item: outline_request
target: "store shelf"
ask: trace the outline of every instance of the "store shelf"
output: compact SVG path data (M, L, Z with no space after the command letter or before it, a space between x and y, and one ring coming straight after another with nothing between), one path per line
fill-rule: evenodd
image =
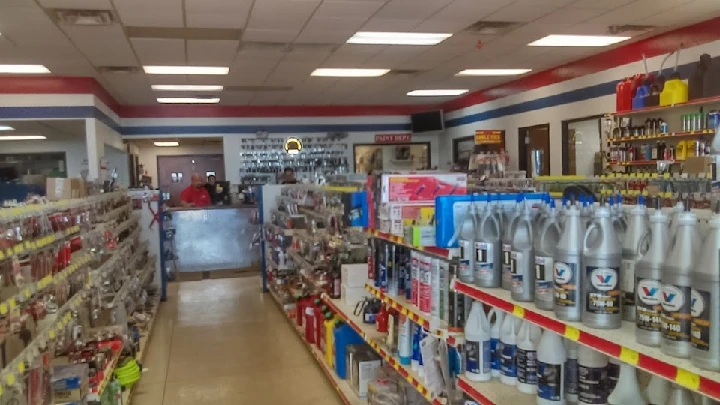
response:
M516 386L511 386L501 383L499 379L495 378L486 382L474 382L469 380L464 376L459 376L458 387L464 392L481 405L499 405L503 404L522 405L536 405L536 395L525 394L519 391Z
M0 249L0 261L18 257L22 255L28 255L41 250L47 246L51 245L59 241L64 241L67 237L72 236L80 232L80 226L76 225L67 229L29 241L17 244L12 248L7 248L4 252Z
M667 139L689 137L701 136L706 135L712 135L716 133L716 130L707 130L680 132L671 133L655 135L650 135L634 137L627 137L615 139L610 139L606 142L609 144L616 144L628 142L635 142L652 140L663 139Z
M635 341L635 324L624 321L621 329L593 329L576 322L567 322L557 319L552 311L539 310L531 303L513 302L509 290L481 288L455 280L453 287L456 291L489 305L500 309L592 348L612 357L617 358L636 367L675 382L680 385L718 400L720 400L720 373L703 370L692 365L689 359L678 359L663 354L659 348L641 345Z
M459 249L450 249L435 247L420 247L407 243L402 237L382 232L372 228L366 228L365 232L371 237L384 240L413 250L420 251L427 254L447 260L450 260L459 256Z
M416 306L411 303L404 297L391 296L385 293L373 286L366 284L365 289L374 296L380 299L392 308L409 317L413 322L422 326L434 335L441 337L446 340L449 344L453 345L464 342L464 333L452 333L447 330L447 326L443 321L438 324L433 324L430 317L419 311Z
M144 360L155 323L157 317L157 313L159 309L160 299L161 298L160 294L156 294L151 312L151 318L148 324L147 330L141 336L139 341L140 349L136 356L137 361L142 364ZM129 405L131 400L134 389L137 385L136 383L122 393L122 404Z
M400 364L399 360L386 350L379 342L387 335L376 331L374 324L366 324L358 317L354 315L351 308L347 308L340 299L332 299L324 293L321 300L326 304L361 336L386 362L396 370L414 387L427 399L434 405L441 405L444 403L439 399L435 398L425 386L418 374L407 367Z
M282 303L278 296L270 289L270 293L277 305L279 309L283 312L287 319L289 326L297 333L299 338L314 357L318 364L341 398L344 404L349 405L367 405L367 400L359 398L357 394L352 389L347 380L340 379L330 367L325 360L324 354L314 345L307 343L304 337L304 332L286 312Z
M113 356L110 362L106 366L103 373L103 379L97 387L92 390L92 394L97 395L98 401L108 384L112 378L114 371L121 356L122 355L123 345L122 341L116 341L120 348L113 348Z
M654 160L635 160L637 161L622 162L612 161L608 162L607 166L646 166L655 165L660 161ZM677 160L673 161L667 160L663 161L671 164L676 164L683 163L683 161Z
M692 100L684 103L662 106L648 107L644 108L618 112L609 115L613 116L622 116L633 115L663 111L692 106L707 104L720 103L720 97L707 97L709 98L704 98Z

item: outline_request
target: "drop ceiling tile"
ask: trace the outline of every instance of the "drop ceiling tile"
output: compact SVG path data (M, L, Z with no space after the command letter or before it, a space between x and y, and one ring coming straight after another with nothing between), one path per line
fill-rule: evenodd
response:
M148 75L140 74L141 76L145 76L148 83L152 84L171 85L183 85L188 84L188 75Z
M265 48L260 47L256 48L242 48L237 54L233 65L239 63L259 62L268 63L272 63L274 64L280 61L285 55L285 51L280 50L277 48L271 47Z
M314 15L317 17L330 17L353 18L368 18L381 8L387 1L357 1L335 0L325 0L316 11Z
M304 29L295 40L295 43L318 44L343 44L354 34L349 32L336 31L314 30Z
M468 27L473 22L477 20L475 18L471 18L466 21L444 21L431 18L421 23L413 28L411 32L449 33L456 33Z
M414 27L420 24L424 19L407 20L393 19L386 19L374 17L362 26L362 31L378 31L383 32L388 31L393 32L412 31Z
M378 18L387 19L410 20L414 20L418 19L423 20L428 18L441 9L451 3L452 0L436 0L428 1L406 0L392 0L374 15Z
M256 93L252 92L232 92L224 91L220 97L220 105L248 105Z
M235 13L249 10L252 5L252 0L184 0L184 4L186 12L191 12L200 13L211 12L220 14L225 13Z
M260 92L256 93L250 102L250 105L278 105L287 95L282 92Z
M435 21L460 22L470 24L484 18L490 14L510 4L507 0L486 0L479 2L476 0L455 0L444 8L435 13L430 20Z
M112 10L113 7L110 0L38 0L38 2L42 7L49 8L81 9L104 10Z
M187 63L185 52L185 41L181 39L164 39L142 38L132 38L130 41L142 65L182 65Z
M235 29L245 27L248 16L248 12L232 13L202 12L186 12L186 23L187 27L196 28L220 28Z
M605 0L601 1L593 0L578 0L568 6L574 8L584 8L605 10L609 10L629 4L636 0Z
M288 43L293 41L299 33L299 28L291 30L289 29L266 29L248 28L243 35L242 40L246 42L261 42L284 43Z
M154 0L150 1L140 0L114 0L115 5L124 26L159 27L184 27L182 4L182 0Z
M587 20L600 15L604 13L602 10L586 9L574 9L562 8L564 9L559 9L550 14L535 20L534 23L543 24L556 24L571 25L581 23Z
M501 9L487 17L487 19L499 21L524 22L529 22L540 18L552 12L555 8L550 7L522 5L513 3L508 6Z
M232 66L226 81L226 84L230 86L259 86L263 84L265 80L274 69L277 64L278 63L270 62L249 61L251 62L237 63Z
M320 0L303 1L279 0L264 0L256 2L252 10L252 14L247 24L248 28L255 29L294 30L299 30L304 26L315 10L320 2Z
M686 8L676 9L671 10L656 14L646 18L637 21L638 24L646 25L663 26L667 27L672 26L682 26L691 24L702 21L707 20L707 16L706 12L698 11L691 6Z
M367 18L351 18L329 17L319 17L315 16L308 21L305 29L315 30L336 31L341 31L351 33L353 33L359 29L367 20Z
M680 6L688 2L685 0L665 0L661 2L650 0L638 0L627 5L620 7L614 9L588 21L590 23L625 24L629 24L636 23L637 21Z
M223 40L188 40L187 44L188 64L207 66L229 66L235 58L237 50L239 45L239 41Z
M135 56L128 40L125 35L121 26L117 25L99 27L85 26L63 26L65 32L76 45L81 52L92 62L94 66L135 66L137 63Z

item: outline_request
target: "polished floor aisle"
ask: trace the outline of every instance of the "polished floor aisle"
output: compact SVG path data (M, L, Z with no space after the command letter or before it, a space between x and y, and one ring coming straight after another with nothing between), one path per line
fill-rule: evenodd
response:
M172 283L168 289L168 301L161 305L144 365L148 370L144 373L131 401L131 405L317 405L335 405L343 403L296 334L290 327L270 295L260 293L260 276L251 277Z

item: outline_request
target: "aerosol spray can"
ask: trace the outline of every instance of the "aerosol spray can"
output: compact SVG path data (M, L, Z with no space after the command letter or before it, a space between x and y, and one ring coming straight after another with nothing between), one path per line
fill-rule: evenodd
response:
M441 298L440 273L441 273L440 264L441 260L437 258L431 258L431 309L430 314L433 320L439 324L441 310L440 306L441 302Z
M415 251L411 251L411 302L415 307L419 307L419 293L420 271L420 266L419 257L420 253Z
M379 242L379 248L380 252L378 256L379 268L379 287L381 291L386 292L388 287L388 262L390 254L390 244L385 242Z
M398 248L395 244L387 244L386 252L388 252L386 269L387 267L387 277L388 281L387 286L387 293L392 296L396 298L399 294L399 275L396 256Z
M637 263L635 269L636 284L635 288L636 320L635 318L636 328L635 333L637 342L650 346L659 346L662 338L662 286L661 282L662 270L669 246L668 227L668 217L662 213L660 198L655 199L655 209L649 219L650 223L650 231L643 240L649 240L649 245L646 252ZM640 241L641 246L648 242Z
M610 209L606 206L600 206L595 211L594 221L586 231L583 243L583 250L584 282L582 322L587 326L600 329L615 329L620 328L622 324L621 303L620 274L622 251L619 240L613 227Z
M709 222L710 230L705 239L698 264L692 273L691 308L692 321L691 328L691 355L692 363L701 368L720 372L720 220L720 215L718 211L720 207L715 206L715 214Z
M637 205L632 208L622 242L622 268L621 273L622 301L622 312L623 320L632 321L636 320L635 313L636 309L635 300L635 271L636 263L640 257L639 249L641 240L648 233L647 212L643 196L638 196ZM616 220L614 224L619 223Z
M555 290L554 307L555 314L560 320L569 321L581 321L581 291L584 277L582 270L582 239L585 233L585 224L577 204L570 204L565 215L565 225L559 241L554 260L554 286Z
M699 255L700 243L696 230L697 217L690 210L690 204L686 204L685 211L677 216L677 230L673 236L669 254L666 259L661 280L663 288L662 315L662 333L661 348L664 353L671 356L683 358L690 358L691 312L691 275L696 263L696 259Z

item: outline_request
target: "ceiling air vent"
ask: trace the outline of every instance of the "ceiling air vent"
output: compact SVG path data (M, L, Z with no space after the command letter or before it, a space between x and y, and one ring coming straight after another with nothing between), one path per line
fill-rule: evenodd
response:
M614 25L608 26L608 33L612 35L616 35L624 33L637 32L645 32L650 31L656 28L655 26L643 25L635 25L629 24L631 25Z
M101 66L96 68L100 73L121 74L132 74L141 72L140 68L135 66Z
M411 69L393 69L385 76L411 76L420 74L423 71Z
M106 26L111 25L117 22L113 11L107 10L85 10L63 9L54 9L53 12L58 23L68 25L91 26Z
M225 86L224 91L226 92L230 91L231 92L273 92L290 91L294 88L290 86Z
M479 21L467 27L464 31L469 32L485 35L497 35L505 33L521 25L521 23L514 22L500 21Z

